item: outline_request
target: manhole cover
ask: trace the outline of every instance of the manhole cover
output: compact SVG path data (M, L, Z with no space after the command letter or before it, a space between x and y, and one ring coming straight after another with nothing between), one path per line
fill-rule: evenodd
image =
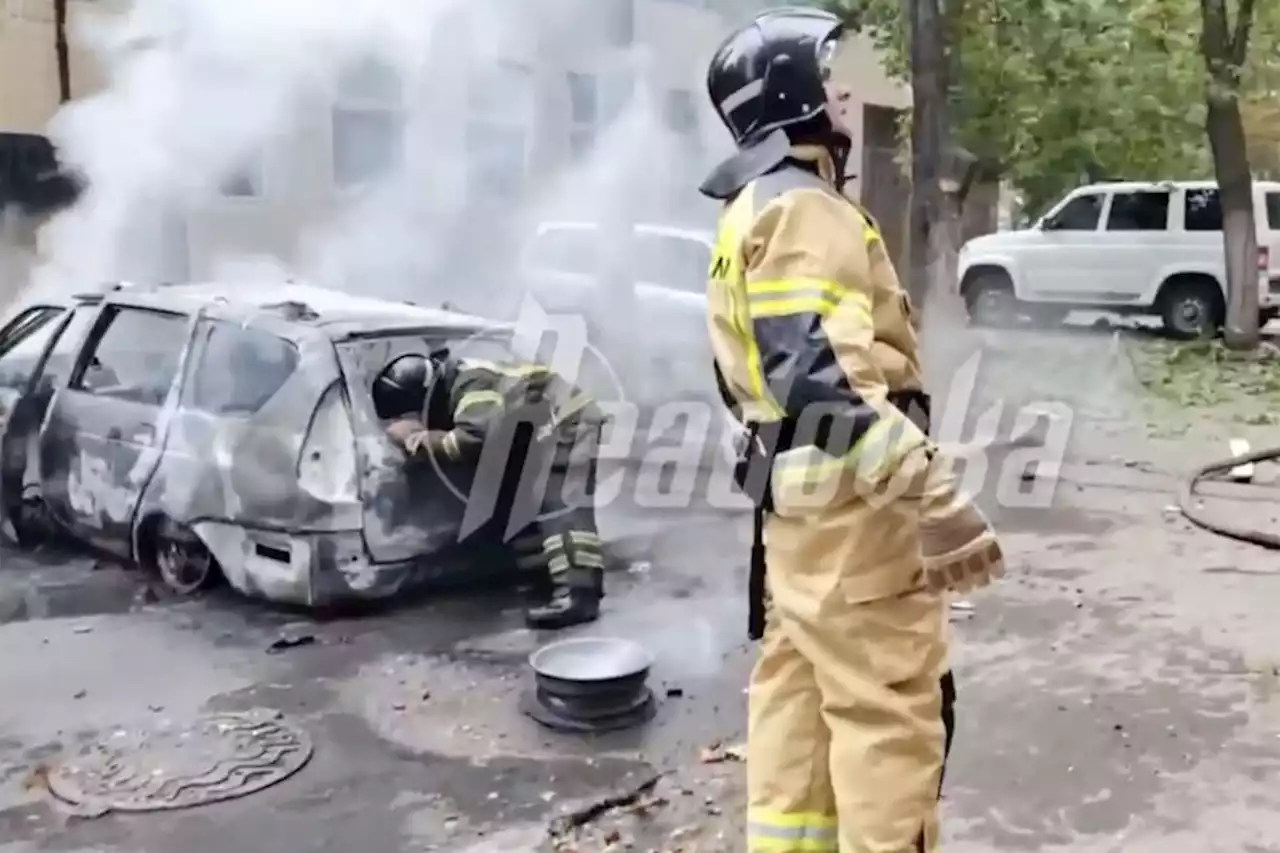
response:
M54 796L69 803L99 811L153 811L184 808L240 797L265 789L293 775L309 761L313 748L309 736L273 710L259 710L243 713L217 713L201 717L193 723L140 732L118 731L105 741L86 747L77 755L49 770L48 787Z

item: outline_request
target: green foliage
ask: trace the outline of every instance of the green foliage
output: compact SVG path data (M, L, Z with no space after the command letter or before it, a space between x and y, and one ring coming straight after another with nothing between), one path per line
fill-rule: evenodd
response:
M1039 209L1082 181L1104 179L1195 178L1213 174L1204 129L1205 64L1200 52L1200 5L1192 0L946 0L956 17L950 42L959 53L953 116L957 141L999 169L1023 194L1028 208ZM901 0L825 0L820 4L869 31L886 53L891 72L906 73L906 37ZM1280 3L1260 1L1249 55L1255 58L1245 70L1246 89L1275 92L1280 82L1280 62L1273 58L1280 28Z
M1197 410L1211 410L1223 419L1254 425L1275 424L1280 416L1280 351L1269 345L1257 350L1238 352L1227 349L1221 341L1176 342L1156 337L1135 337L1126 340L1126 348L1138 380L1157 400L1170 404L1183 414L1195 414Z

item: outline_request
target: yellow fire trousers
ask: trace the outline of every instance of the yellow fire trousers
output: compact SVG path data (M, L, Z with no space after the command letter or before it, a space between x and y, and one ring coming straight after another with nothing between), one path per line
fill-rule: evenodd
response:
M946 747L942 682L947 656L947 593L928 589L923 581L918 502L892 500L881 505L855 500L834 507L768 516L765 531L769 604L765 633L749 689L748 778L748 852L753 853L934 853L938 844L938 799Z

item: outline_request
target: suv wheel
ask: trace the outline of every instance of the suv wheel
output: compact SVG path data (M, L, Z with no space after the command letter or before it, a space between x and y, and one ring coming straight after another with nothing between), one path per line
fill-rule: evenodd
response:
M1164 331L1173 338L1187 340L1214 336L1224 320L1225 307L1220 287L1216 281L1208 278L1190 278L1168 283L1160 299L1160 310Z
M997 328L1007 328L1017 324L1019 317L1019 308L1012 284L1006 274L997 272L985 272L980 274L967 290L965 297L966 310L973 325Z

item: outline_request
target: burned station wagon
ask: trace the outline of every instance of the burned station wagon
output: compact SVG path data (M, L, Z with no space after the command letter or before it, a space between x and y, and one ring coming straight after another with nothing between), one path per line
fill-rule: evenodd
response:
M247 595L311 606L389 596L430 573L428 557L446 552L456 543L464 506L456 494L418 473L407 477L400 451L386 438L374 411L369 389L379 369L397 355L492 340L494 353L504 350L502 327L466 314L361 298L301 284L280 285L119 286L109 293L27 305L0 332L0 499L10 532L27 545L60 535L150 569L178 593L190 594L222 578Z

